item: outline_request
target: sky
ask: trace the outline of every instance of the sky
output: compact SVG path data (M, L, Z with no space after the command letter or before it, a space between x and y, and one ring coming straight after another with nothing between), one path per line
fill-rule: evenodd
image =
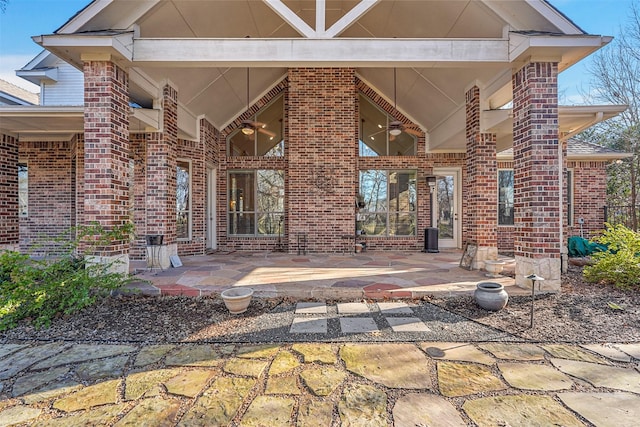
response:
M0 13L0 78L10 82L33 92L39 92L38 87L15 75L15 70L21 68L41 52L41 48L31 40L32 36L52 33L90 2L90 0L8 0L5 11ZM592 34L616 36L628 20L631 5L634 0L550 0L550 2L586 32ZM569 105L582 103L580 93L587 92L590 78L586 69L589 58L587 58L559 75L560 103Z

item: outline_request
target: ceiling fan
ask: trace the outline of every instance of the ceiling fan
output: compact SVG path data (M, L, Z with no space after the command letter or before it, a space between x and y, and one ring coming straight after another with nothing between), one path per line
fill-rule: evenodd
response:
M244 135L249 136L253 135L256 131L260 133L264 134L272 138L276 136L275 133L266 129L267 124L247 119L244 119L241 124L241 131ZM247 110L248 112L250 107L249 98L249 68L247 68L246 73L247 82L246 89Z
M390 136L388 140L392 141L403 132L416 136L421 136L422 134L420 130L412 128L410 125L406 125L402 122L398 120L393 120L388 123L386 130L388 130ZM396 68L394 68L394 89L393 93L394 101L394 110L397 111L397 89ZM385 129L379 131L370 136L372 136L385 130ZM379 128L383 128L380 124Z

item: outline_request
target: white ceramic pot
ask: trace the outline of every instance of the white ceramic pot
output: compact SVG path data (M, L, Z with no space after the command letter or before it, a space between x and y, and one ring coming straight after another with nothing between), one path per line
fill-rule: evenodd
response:
M485 263L485 269L488 273L487 276L492 277L498 277L502 272L505 264L503 261L491 260L486 260Z
M477 286L474 295L476 302L481 308L491 311L498 311L505 307L508 301L508 295L502 284L491 282L482 282L477 284Z
M227 308L231 314L238 314L242 313L246 311L249 305L254 291L250 288L232 288L222 291L221 296Z

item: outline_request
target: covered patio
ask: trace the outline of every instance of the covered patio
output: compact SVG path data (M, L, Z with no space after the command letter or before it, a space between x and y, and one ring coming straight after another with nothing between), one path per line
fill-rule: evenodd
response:
M230 287L251 287L256 297L286 297L296 299L337 300L419 298L431 295L450 296L474 293L477 282L490 281L502 284L510 295L530 293L517 285L512 277L515 267L515 259L501 256L500 260L505 262L504 275L497 277L488 277L486 271L468 270L460 267L462 251L451 249L434 254L402 251L370 251L357 254L292 254L273 252L218 252L206 255L182 257L182 267L164 269L148 269L144 263L131 263L132 271L140 280L129 286L149 295L175 295L202 296L217 294Z

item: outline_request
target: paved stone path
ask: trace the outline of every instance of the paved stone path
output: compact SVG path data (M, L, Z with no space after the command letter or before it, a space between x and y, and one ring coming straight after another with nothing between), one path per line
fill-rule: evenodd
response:
M57 342L0 344L0 425L71 426L97 425L130 426L348 426L547 426L634 426L640 417L640 344L576 345L516 343L455 343L422 341L387 343L296 343L261 345L235 344L173 344L143 345ZM404 306L381 306L405 316ZM300 306L300 310L323 310L320 306ZM349 311L357 306L343 306Z

